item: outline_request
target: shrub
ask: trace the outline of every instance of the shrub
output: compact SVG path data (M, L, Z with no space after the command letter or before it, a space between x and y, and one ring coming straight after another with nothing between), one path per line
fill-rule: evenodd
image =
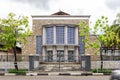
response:
M92 72L95 73L102 73L107 74L111 74L112 71L109 69L92 69Z
M18 71L15 69L11 69L7 71L10 73L14 73L18 75L25 75L26 74L26 70L24 69L19 69Z

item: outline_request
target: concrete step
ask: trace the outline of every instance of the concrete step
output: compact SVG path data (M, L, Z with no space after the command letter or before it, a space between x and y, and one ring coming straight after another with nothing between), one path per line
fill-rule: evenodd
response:
M59 69L63 71L72 71L75 70L73 71L77 70L75 71L80 70L81 65L77 63L60 63L62 64L56 63L40 63L39 70L42 71L58 71Z

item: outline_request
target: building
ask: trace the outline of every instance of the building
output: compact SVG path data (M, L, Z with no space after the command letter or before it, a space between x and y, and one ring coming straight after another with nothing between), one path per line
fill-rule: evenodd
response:
M88 23L89 23L89 20L90 16L88 15L70 15L67 13L60 11L58 12L48 16L42 16L36 15L32 16L33 25L32 30L33 28L33 36L28 38L28 44L22 47L22 54L37 54L43 57L43 61L48 62L57 62L59 59L62 62L78 62L80 54L84 54L85 52L85 50L84 45L85 45L82 41L82 39L85 37L80 37L79 28L79 23L84 20L85 21Z

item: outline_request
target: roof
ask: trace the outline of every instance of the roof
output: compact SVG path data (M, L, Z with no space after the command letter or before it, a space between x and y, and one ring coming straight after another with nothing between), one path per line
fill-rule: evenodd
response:
M71 15L69 14L64 12L60 10L61 11L51 14L54 15Z
M90 15L71 15L67 13L62 11L59 11L50 15L32 15L32 19L89 19L90 17Z

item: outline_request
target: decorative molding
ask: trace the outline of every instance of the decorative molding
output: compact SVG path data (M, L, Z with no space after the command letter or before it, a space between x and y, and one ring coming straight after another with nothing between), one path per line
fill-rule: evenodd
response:
M43 19L43 20L50 19L54 19L52 20L57 19L55 20L64 19L66 20L69 19L67 20L71 19L75 19L73 20L78 19L89 19L91 17L89 15L87 16L88 15L84 16L75 16L77 15L73 16L39 16L35 15L37 16L32 16L33 21L34 20L38 20Z

